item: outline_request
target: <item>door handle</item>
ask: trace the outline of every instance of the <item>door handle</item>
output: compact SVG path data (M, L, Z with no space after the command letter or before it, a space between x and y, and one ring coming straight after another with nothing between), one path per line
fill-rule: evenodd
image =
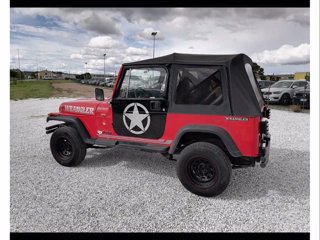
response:
M150 110L157 111L161 111L161 102L159 101L150 101Z

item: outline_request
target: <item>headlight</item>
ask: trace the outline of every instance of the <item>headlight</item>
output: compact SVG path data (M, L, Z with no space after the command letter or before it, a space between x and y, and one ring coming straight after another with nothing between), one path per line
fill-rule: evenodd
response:
M273 92L273 94L281 94L281 91L275 91L277 92Z

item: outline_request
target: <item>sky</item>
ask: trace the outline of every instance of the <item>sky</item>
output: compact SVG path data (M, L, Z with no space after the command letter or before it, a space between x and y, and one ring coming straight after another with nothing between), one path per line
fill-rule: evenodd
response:
M105 62L106 73L113 73L119 70L121 64L129 62L152 58L153 50L153 37L150 32L157 32L155 39L155 57L175 53L210 54L228 54L245 53L266 70L264 74L284 74L305 71L309 71L310 53L310 24L309 9L303 8L119 8L18 8L10 8L10 68L18 68L20 59L20 68L24 71L50 70L81 74L86 70L91 73L104 73L104 54L106 54Z

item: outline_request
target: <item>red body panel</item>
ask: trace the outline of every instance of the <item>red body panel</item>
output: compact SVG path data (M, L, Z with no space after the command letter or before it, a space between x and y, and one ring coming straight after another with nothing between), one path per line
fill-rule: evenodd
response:
M139 142L154 144L165 145L170 146L176 137L180 129L189 125L204 125L220 127L227 131L244 157L257 157L259 148L259 127L260 117L250 118L245 118L248 120L228 120L225 118L231 116L184 114L178 114L168 113L167 117L165 130L163 136L159 139L154 140L143 138L119 136L117 135L112 126L112 110L109 104L109 99L103 102L101 102L94 100L78 100L61 104L60 109L60 113L50 114L51 115L56 115L73 116L79 118L87 130L91 138L102 138L106 139ZM66 105L71 106L90 107L94 108L94 115L75 113L66 111Z
M224 129L231 137L239 149L243 156L247 156L254 157L258 156L259 142L259 127L260 117L251 118L247 118L249 121L230 120L226 120L226 118L231 116L205 115L183 114L168 114L167 119L165 132L163 138L168 139L175 139L176 135L179 131L182 128L189 125L206 125L220 127Z

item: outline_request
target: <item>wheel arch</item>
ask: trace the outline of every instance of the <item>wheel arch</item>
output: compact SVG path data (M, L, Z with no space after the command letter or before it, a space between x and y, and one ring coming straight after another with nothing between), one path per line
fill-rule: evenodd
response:
M62 125L64 125L72 127L76 129L83 141L83 142L88 143L90 136L88 132L81 121L81 120L75 117L69 116L48 116L46 121L48 122L53 120L56 121L60 121L65 123L54 125L46 128L46 134L54 132L56 129Z
M201 141L209 139L216 139L218 142L217 146L218 144L219 146L219 142L223 144L225 148L226 151L233 157L242 157L242 155L235 143L227 131L220 127L215 126L197 125L191 125L183 128L179 131L169 150L169 154L172 154L177 153L178 149L179 151L179 147L183 142L183 141L187 140L191 137L195 137L195 142Z

